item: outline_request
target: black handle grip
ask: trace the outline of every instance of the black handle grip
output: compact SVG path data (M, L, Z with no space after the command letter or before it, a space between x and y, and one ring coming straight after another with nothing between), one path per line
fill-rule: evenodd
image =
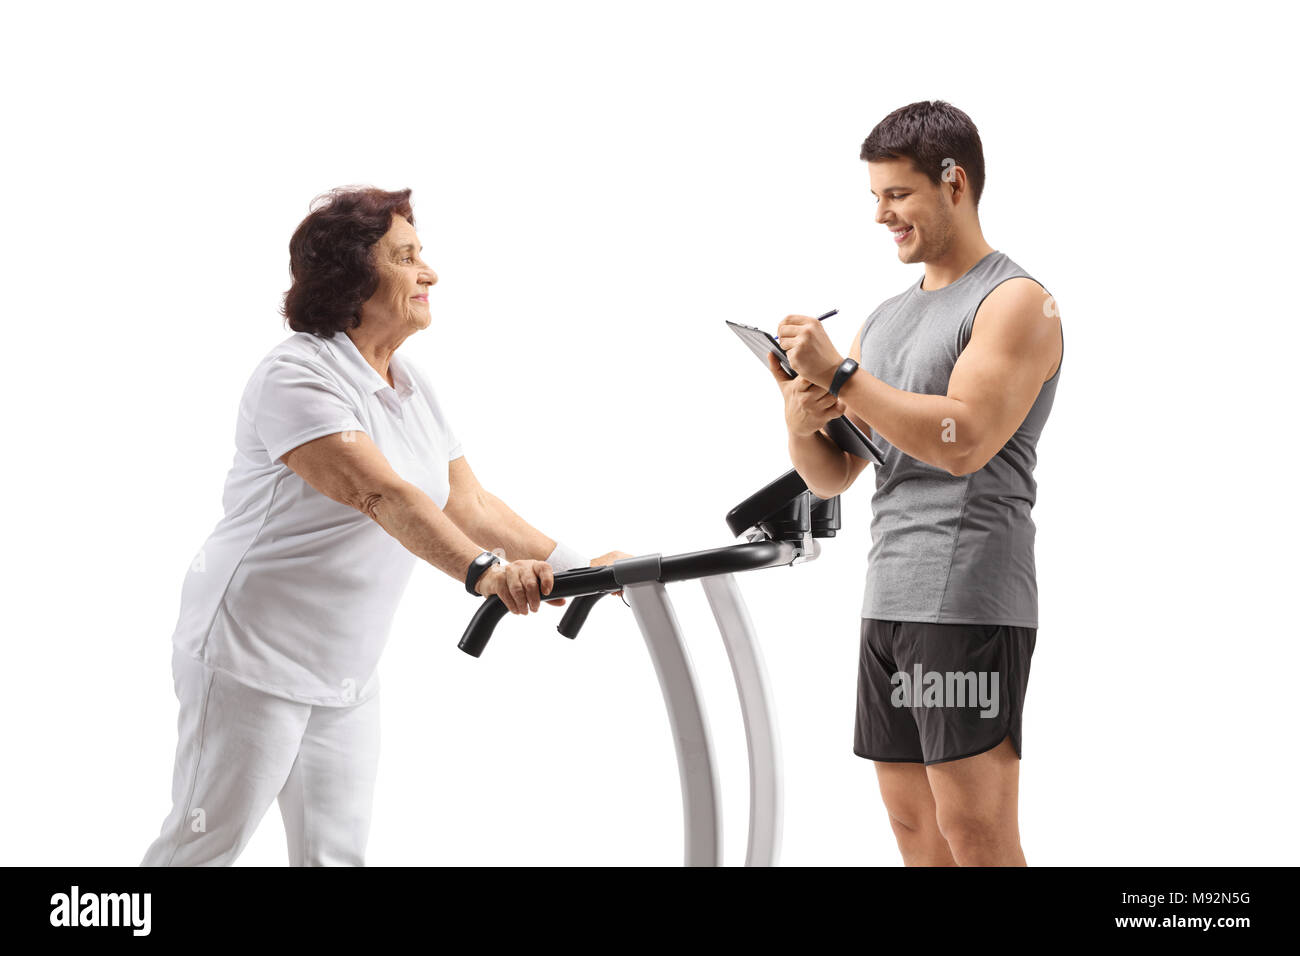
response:
M560 634L571 639L576 637L586 620L593 606L605 594L602 592L573 598L557 628Z
M499 621L508 613L508 607L495 595L481 603L458 645L461 650L476 658L481 655Z
M541 598L545 601L561 598L576 598L597 592L602 593L620 589L614 566L605 565L571 570L555 574L553 588ZM508 608L497 595L486 598L476 612L459 643L459 648L474 657L479 657L489 641L496 626L508 612ZM582 621L578 620L577 627L581 626Z

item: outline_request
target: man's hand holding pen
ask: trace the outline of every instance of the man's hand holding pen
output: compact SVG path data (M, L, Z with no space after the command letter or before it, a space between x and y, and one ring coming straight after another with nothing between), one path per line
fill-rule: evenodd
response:
M776 337L790 364L800 377L818 386L824 393L831 385L835 374L843 359L831 342L819 318L800 315L788 315L778 327Z

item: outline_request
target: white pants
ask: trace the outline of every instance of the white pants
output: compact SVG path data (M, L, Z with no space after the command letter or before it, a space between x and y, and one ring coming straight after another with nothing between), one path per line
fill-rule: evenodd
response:
M348 707L315 706L280 698L252 688L180 652L173 651L173 673L180 706L171 811L140 865L145 866L228 865L238 857L276 797L286 829L290 866L364 865L379 752L379 696Z

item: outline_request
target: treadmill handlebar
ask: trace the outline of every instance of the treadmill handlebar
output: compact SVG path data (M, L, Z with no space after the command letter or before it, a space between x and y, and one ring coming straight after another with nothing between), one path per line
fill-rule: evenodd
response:
M765 540L665 557L657 554L621 559L609 565L577 569L555 574L553 588L543 599L574 598L559 625L559 632L570 639L576 637L596 601L605 594L621 590L623 586L652 581L666 583L790 564L803 553L801 546L794 542ZM474 657L481 655L499 622L508 612L506 605L494 594L483 601L471 620L458 645L461 650Z

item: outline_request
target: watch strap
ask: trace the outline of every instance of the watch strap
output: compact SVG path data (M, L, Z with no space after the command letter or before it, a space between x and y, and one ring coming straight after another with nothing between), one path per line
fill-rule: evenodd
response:
M838 396L838 392L846 381L859 368L859 363L851 358L845 358L836 371L828 391L833 396Z
M488 569L499 562L500 558L495 554L485 550L480 553L469 565L465 581L466 590L472 595L480 596L476 590L476 583Z

